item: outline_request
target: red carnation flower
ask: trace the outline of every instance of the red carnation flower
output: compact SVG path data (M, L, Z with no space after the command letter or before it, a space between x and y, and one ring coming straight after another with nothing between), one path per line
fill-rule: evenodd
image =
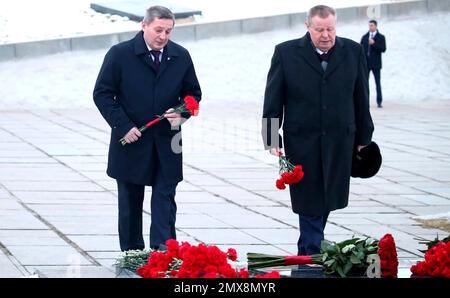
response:
M380 258L381 264L380 264L383 277L397 277L398 269L398 261L395 242L391 234L385 234L380 240L378 244L379 249L378 250L378 254Z
M228 258L232 261L236 261L237 259L237 253L235 249L233 248L229 248L227 252Z
M280 278L281 276L279 272L277 271L271 271L271 272L264 274L255 275L255 278Z
M238 277L241 278L249 278L249 273L246 269L242 268L238 273Z
M286 187L284 182L283 179L279 178L281 179L277 179L276 182L276 187L281 190L285 189Z
M285 156L280 156L279 158L280 172L280 178L276 180L276 186L277 188L282 190L286 188L285 184L290 185L297 183L303 179L304 175L304 173L301 165L297 165L295 166L290 162L289 162Z
M440 241L439 243L430 248L425 254L425 260L417 263L417 264L412 266L410 269L412 273L418 276L444 277L450 278L450 242L445 243Z
M166 242L167 250L164 252L160 251L152 252L148 258L147 264L137 269L137 273L143 277L148 278L159 278L163 277L182 278L249 278L249 273L245 268L238 271L230 265L229 260L237 260L237 253L234 248L230 248L225 252L221 250L216 246L209 246L204 244L192 245L186 242L180 243L175 240L169 240ZM278 276L277 274L272 272L271 274L262 276L269 278L274 278Z
M199 104L197 100L192 96L186 96L184 99L186 109L189 111L192 116L197 116L199 112Z

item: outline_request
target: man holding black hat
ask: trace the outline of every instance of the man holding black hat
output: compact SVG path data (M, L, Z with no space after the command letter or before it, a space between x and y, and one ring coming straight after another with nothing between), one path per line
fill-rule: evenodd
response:
M265 147L272 154L278 156L282 155L282 140L277 130L283 123L283 140L286 156L292 163L302 165L305 174L303 180L290 186L290 193L293 211L299 215L300 233L298 244L298 254L305 255L320 253L320 243L324 236L325 225L330 211L348 206L349 187L352 164L353 147L357 147L357 151L370 144L374 128L369 108L367 69L366 59L361 45L348 39L336 36L336 11L331 7L320 5L310 9L306 23L308 32L302 38L282 43L276 46L268 76L263 109L263 136Z

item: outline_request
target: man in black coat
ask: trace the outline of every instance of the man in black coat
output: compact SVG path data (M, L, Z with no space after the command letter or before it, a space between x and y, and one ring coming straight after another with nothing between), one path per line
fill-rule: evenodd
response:
M97 79L93 94L95 104L112 129L109 150L107 174L117 180L119 211L119 237L121 250L143 249L142 218L145 185L152 186L151 209L150 248L158 248L167 240L176 238L175 227L176 213L175 192L177 184L183 179L182 171L181 130L182 116L169 110L180 104L180 100L189 95L194 96L199 101L201 97L201 91L190 55L186 49L169 40L175 21L174 16L169 9L159 6L153 6L148 9L142 24L142 30L132 39L113 46L107 53ZM138 128L167 111L165 119L141 133ZM123 137L127 143L124 147L118 141Z
M369 110L367 68L363 48L357 43L345 38L336 37L336 14L333 8L321 5L310 9L306 24L308 32L302 38L285 42L276 46L268 76L264 100L262 132L265 146L274 155L279 156L283 154L281 149L283 144L287 158L294 164L303 166L304 178L298 183L290 186L290 194L293 211L299 215L300 233L298 244L298 253L302 255L320 253L320 241L323 240L326 221L330 211L346 207L348 202L353 146L359 150L370 143L374 127ZM283 125L283 140L278 133L278 128Z
M377 96L377 105L380 109L382 106L382 96L380 74L382 66L382 59L381 55L386 51L386 43L385 36L380 33L377 28L377 21L373 20L369 20L369 30L361 39L361 44L367 57L367 62L369 74L371 70L375 79Z

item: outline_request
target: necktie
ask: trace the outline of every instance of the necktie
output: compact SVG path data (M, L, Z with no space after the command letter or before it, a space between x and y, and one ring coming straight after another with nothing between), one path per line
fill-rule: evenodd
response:
M331 54L334 48L331 48L328 52L320 54L319 55L321 63L321 65L324 71L326 70L328 63L329 57Z
M328 57L329 59L330 50L329 52L320 54L320 60L323 62L324 61L328 62Z
M153 55L154 59L154 65L157 72L159 71L160 63L160 58L161 52L159 51L151 50L151 54Z

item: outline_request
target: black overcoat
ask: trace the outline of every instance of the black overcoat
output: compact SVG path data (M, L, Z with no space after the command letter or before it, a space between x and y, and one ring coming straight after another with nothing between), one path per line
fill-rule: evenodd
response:
M369 31L361 38L361 42L360 42L364 49L364 53L366 54L367 60L368 69L382 69L382 55L386 50L386 41L385 36L378 32L375 34L374 39L375 43L373 45L369 45L368 41L369 37ZM370 46L370 54L368 53Z
M170 40L164 49L160 69L156 73L150 53L146 45L141 31L132 39L113 46L106 54L96 82L93 94L95 103L102 115L111 127L111 136L109 149L107 173L110 177L120 180L141 185L152 185L156 170L161 170L167 183L176 183L183 180L181 144L181 129L173 130L166 119L150 127L137 142L122 146L119 141L133 126L139 127L163 113L170 108L179 105L182 98L187 95L192 95L199 101L201 97L201 91L190 55L186 49Z
M277 124L283 128L283 143L279 135L279 142L284 144L286 156L294 164L302 165L305 174L303 180L291 186L290 191L293 211L299 214L315 216L322 215L326 212L346 207L348 202L353 147L355 144L364 145L370 143L374 127L369 110L367 68L362 46L348 39L336 37L335 49L331 55L326 71L323 70L308 33L304 37L283 43L276 46L268 76L264 100L262 133L266 150L276 146L277 137L271 137L270 130L274 122L264 119L279 118Z

